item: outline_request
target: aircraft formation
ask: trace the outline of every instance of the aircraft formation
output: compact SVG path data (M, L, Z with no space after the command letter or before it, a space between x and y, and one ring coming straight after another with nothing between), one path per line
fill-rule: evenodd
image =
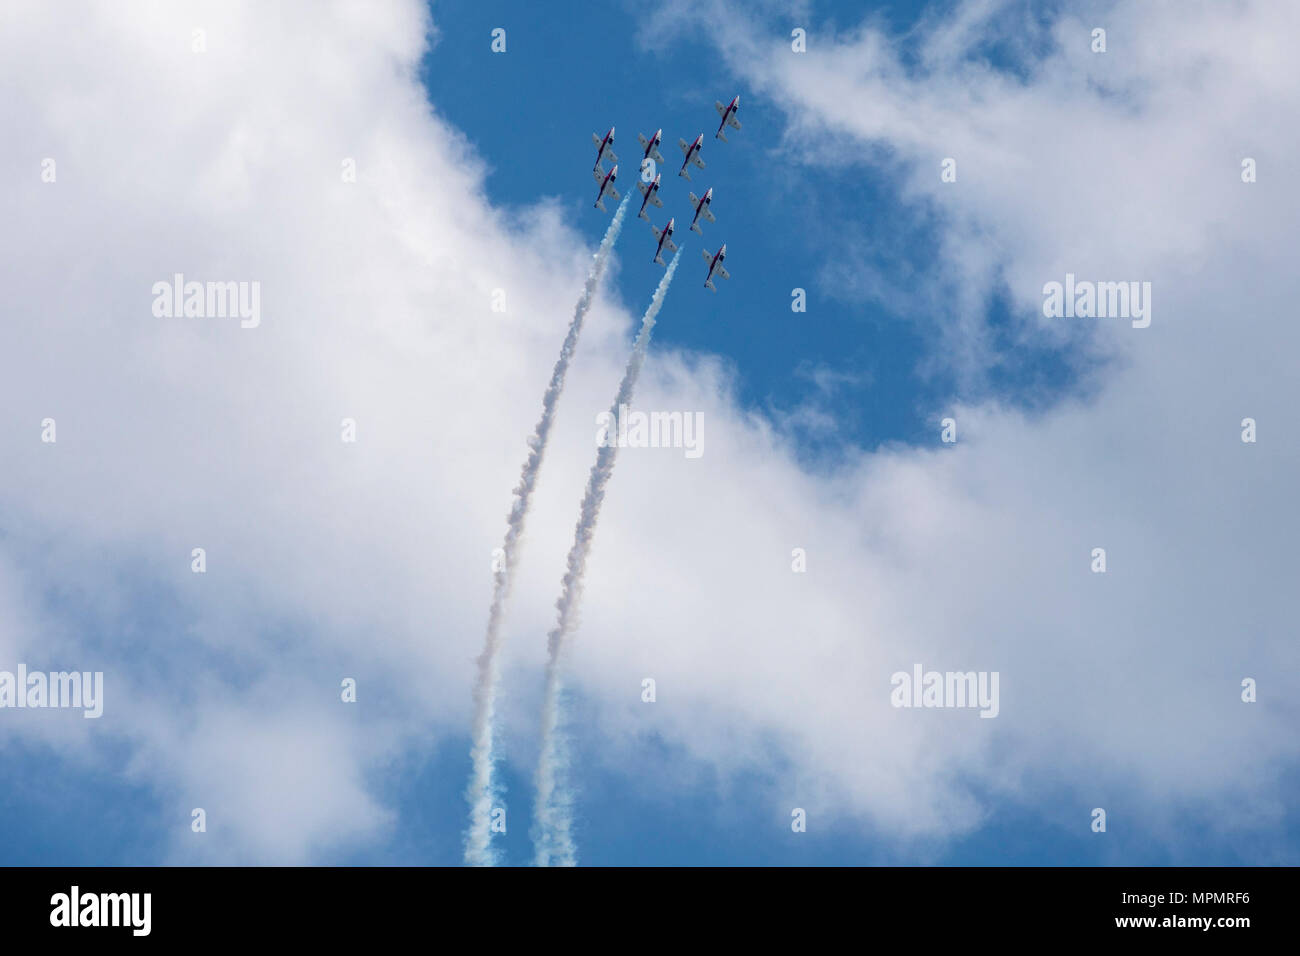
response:
M611 126L605 135L592 134L592 141L598 150L592 176L600 186L594 207L606 212L605 199L617 200L621 198L614 184L618 174L618 157L614 152L615 128ZM710 186L700 198L693 191L688 194L694 213L689 229L703 237L702 223L716 223L711 208L714 191ZM660 194L662 173L656 172L652 180L647 181L644 176L638 179L637 186L643 197L637 217L650 222L646 207L664 208ZM678 176L691 181L690 168L705 169L706 165L701 155L704 134L700 133L691 144L679 138L679 145L684 157ZM658 148L662 143L663 131L659 128L650 138L638 133L638 140L643 152L640 169L646 172L665 161ZM715 100L715 108L721 119L714 138L727 143L726 131L728 127L738 131L742 127L737 117L740 98L738 94L726 106ZM676 219L671 217L662 229L650 226L657 242L653 262L666 267L663 251L674 252L678 249L672 238ZM723 265L727 249L724 242L716 253L701 251L709 269L703 286L715 292L714 277L731 278ZM608 173L603 169L606 159L612 164Z

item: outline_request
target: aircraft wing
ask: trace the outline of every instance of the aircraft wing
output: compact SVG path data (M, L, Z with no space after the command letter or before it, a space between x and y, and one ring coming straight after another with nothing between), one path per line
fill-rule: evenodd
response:
M604 182L605 173L602 170L599 165L593 169L593 178L598 182Z
M729 279L730 275L725 268L720 262L716 267L715 272L724 279Z
M670 251L676 251L677 247L670 237L663 241L663 246Z
M706 250L702 250L702 258L707 262L712 263L713 258L711 253Z
M593 133L592 138L593 144L599 148L604 142L603 138Z
M738 130L742 128L739 120L737 119L734 113L728 118L728 125Z
M710 211L708 206L704 206L701 210L701 214L705 220L711 223L716 222L716 219Z
M649 190L649 186L642 181L638 180L636 184L638 191L644 196L647 192Z
M663 208L663 204L656 193L650 196L648 201L655 206L659 208Z
M638 139L643 150L650 148L646 158L652 159L658 163L664 163L663 157L657 148L652 148L650 140L642 134L638 134Z
M715 101L715 109L721 117L726 114L726 108L721 102Z
M618 157L611 148L607 146L604 150L603 157L614 163L618 163Z
M690 151L690 145L683 139L679 139L679 146L683 153L686 154Z
M692 163L701 169L705 168L705 163L700 157L698 151L692 156Z
M605 189L605 192L611 199L616 200L620 199L621 197L612 183Z

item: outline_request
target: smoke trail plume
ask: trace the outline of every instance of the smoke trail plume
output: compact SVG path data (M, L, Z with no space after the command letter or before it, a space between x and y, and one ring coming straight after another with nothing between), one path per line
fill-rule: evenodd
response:
M499 793L493 779L495 702L499 675L499 654L501 647L501 625L526 518L567 371L610 252L619 235L632 194L630 189L619 205L597 250L542 401L542 414L528 442L529 452L514 492L501 556L497 561L484 648L477 662L478 672L475 686L471 757L472 771L466 794L470 807L470 822L466 833L464 858L466 865L491 866L497 862L497 855L491 848L491 814Z
M540 758L536 774L535 822L533 832L536 866L571 866L576 864L576 849L572 836L572 796L561 779L567 765L567 742L559 731L562 657L567 638L576 623L587 559L607 485L615 465L617 444L608 442L598 449L596 462L590 472L558 601L556 624L548 635L548 655L543 703ZM659 284L645 313L611 411L615 421L622 407L630 404L657 317L682 253L678 249Z

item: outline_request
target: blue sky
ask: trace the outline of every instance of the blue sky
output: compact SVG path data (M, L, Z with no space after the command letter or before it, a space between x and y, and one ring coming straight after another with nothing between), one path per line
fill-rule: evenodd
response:
M740 400L762 412L785 412L818 400L836 417L833 434L817 434L796 426L789 435L810 455L836 456L846 445L870 449L886 441L932 444L942 412L955 399L995 397L1031 408L1048 406L1077 384L1072 358L1049 346L994 339L995 361L974 380L960 380L943 360L931 363L939 342L935 324L923 314L901 314L856 290L841 288L827 265L886 269L901 284L932 282L946 267L936 256L934 212L900 198L894 171L867 158L831 167L805 164L803 143L787 137L788 119L781 105L746 88L708 40L686 34L647 44L647 19L635 3L615 3L601 16L570 18L527 4L452 4L436 9L440 39L421 67L433 107L463 132L490 169L486 184L493 202L518 209L554 196L573 224L597 242L609 217L592 208L590 135L615 126L624 187L640 153L636 136L664 129L663 210L653 210L656 228L675 215L678 239L686 238L682 281L656 334L657 344L719 354L736 364ZM851 30L865 20L889 29L904 56L916 40L910 32L921 16L953 9L948 2L863 4L811 3L809 17L768 16L761 22L778 37L800 22L812 28L815 45L827 31ZM646 223L628 218L615 287L631 310L642 307L661 272L650 260L655 242ZM704 289L699 249L714 250L726 241L733 275L745 275L714 296ZM706 225L704 239L687 231L692 213L687 191L700 195L713 185L718 223ZM740 93L744 128L725 144L713 138L719 122L712 103L727 103ZM692 170L692 183L680 178L679 138L690 142L703 131L706 170ZM1000 70L1015 71L1020 63L995 41L974 55ZM507 29L507 54L485 56L483 38L498 26ZM1006 317L1006 300L990 298L987 315L995 330ZM791 312L792 289L807 290L808 312ZM835 392L819 399L812 375L821 370Z
M155 191L65 178L66 216L36 215L27 233L60 251L116 215L125 236L60 296L95 303L144 251L195 274L230 262L223 238L253 234L285 251L258 274L289 287L320 331L267 319L265 339L162 339L133 313L105 312L114 335L73 348L75 323L13 346L0 379L39 376L7 397L27 422L58 396L66 435L90 434L97 410L120 429L82 458L65 442L60 472L13 440L13 475L0 489L0 595L19 593L25 631L0 615L0 651L22 647L31 666L129 667L129 720L0 737L0 863L113 864L209 860L458 865L470 747L465 717L489 579L480 557L500 537L502 508L579 280L521 274L535 314L511 317L545 345L532 355L497 328L455 323L459 275L421 274L429 246L470 251L466 272L490 287L481 259L518 250L517 217L553 205L580 244L594 249L610 218L595 209L591 135L616 125L622 191L634 190L638 134L664 128L661 224L674 215L684 258L651 344L653 362L716 355L735 373L722 396L649 375L648 388L709 409L712 473L665 458L623 457L603 522L569 699L581 862L593 864L1229 864L1296 859L1300 822L1286 799L1298 780L1286 661L1290 614L1272 585L1290 574L1289 451L1266 443L1243 461L1234 429L1246 411L1286 409L1295 392L1283 370L1257 374L1216 318L1238 307L1229 261L1241 253L1261 360L1289 353L1289 325L1271 318L1295 291L1266 258L1286 244L1291 193L1263 192L1259 207L1180 183L1180 157L1208 151L1181 143L1189 85L1157 56L1082 61L1048 34L1068 5L993 4L1011 19L973 27L954 62L923 47L972 5L812 3L804 15L752 13L736 25L737 44L808 27L810 51L865 64L856 29L866 19L906 70L861 71L843 109L697 23L659 34L640 5L615 1L570 17L537 3L434 4L437 42L420 56L411 19L319 20L336 39L246 66L268 95L261 113L158 52L184 92L154 105L126 86L136 49L108 27L89 78L125 102L131 135L80 138L54 103L22 116L45 151L74 158L89 138L118 169L139 161L139 136L169 110L204 119L165 145ZM537 655L587 462L585 445L561 440L549 459L510 627L519 652L506 669L506 863L528 862ZM879 713L881 673L946 657L962 665L1004 668L1004 716L957 725L921 712L893 745ZM1065 270L1158 277L1162 312L1145 339L1102 326L1057 335L1036 316L1038 285ZM1267 88L1228 48L1204 136L1225 146L1234 188L1238 151L1267 149L1249 95ZM663 274L635 195L605 291L631 322ZM406 112L388 55L412 58L428 107L486 166L487 223L421 115ZM630 343L604 350L591 332L581 344L560 420L582 437ZM187 811L212 792L254 820L206 857L186 849ZM353 463L303 437L318 406L327 420L356 407L378 457ZM1091 70L1166 94L1135 130L1086 94ZM317 188L311 162L353 150L361 159L367 205ZM1142 37L1180 51L1177 18L1132 11L1107 18L1118 51ZM644 665L663 678L659 712L626 708L620 682ZM212 529L214 574L200 581L165 562L188 551L196 527ZM1113 544L1116 574L1102 581L1061 571L1100 540ZM383 148L431 164L398 187L374 172ZM260 36L257 13L211 27L211 64L234 36ZM961 201L931 191L946 149L962 155ZM708 292L699 250L724 242L732 278ZM751 453L743 412L771 421L789 441ZM815 572L797 593L785 572L791 543L809 544ZM677 140L703 134L706 168L680 180ZM715 222L692 234L687 193L713 186ZM720 143L713 103L740 94L742 128ZM337 713L336 673L362 674L361 704ZM971 445L940 444L939 418L960 407ZM33 317L49 294L36 269L14 296ZM1274 699L1244 713L1234 694L1246 672ZM167 241L128 226L173 216L185 226ZM788 806L814 806L808 834L790 833ZM1086 828L1098 804L1113 821L1104 838ZM444 323L432 339L410 334L431 316ZM971 315L952 296L963 281L976 300ZM507 29L507 53L490 52L493 28ZM793 288L807 290L807 313L790 311ZM987 108L969 124L968 87ZM1024 135L1047 115L1058 135ZM33 36L59 28L31 14Z
M523 208L553 196L594 247L610 218L591 207L596 187L588 172L595 153L590 137L614 125L623 191L640 154L636 134L664 130L663 210L649 210L656 227L674 215L685 261L655 332L654 348L675 347L719 354L735 364L741 401L768 413L816 400L837 418L832 434L790 432L807 459L833 461L847 448L872 448L883 442L937 443L937 418L958 387L954 376L917 367L935 340L912 317L892 314L880 304L828 288L823 266L862 238L886 243L894 267L925 272L935 266L928 217L899 200L887 172L864 163L832 170L801 165L797 147L779 149L787 126L782 111L727 70L712 45L684 38L647 50L636 4L617 5L601 16L569 18L529 3L436 6L439 41L423 62L421 76L435 110L463 132L488 167L487 188L493 203ZM582 825L589 863L808 865L899 862L867 838L841 830L803 841L793 835L769 844L751 839L755 830L789 827L745 807L744 788L781 777L783 768L757 768L748 782L688 784L689 800L646 800L633 782L593 764L583 766ZM991 855L1014 864L1105 862L1094 841L1070 837L1028 808L1016 808L1013 822L951 847L936 847L926 855L929 863L987 863ZM1064 364L1024 347L981 391L1030 406L1052 401L1072 383ZM634 219L639 193L619 243L615 289L633 312L642 308L663 270L651 262L655 242L646 222ZM732 280L721 284L716 295L703 288L702 247L714 251L725 240ZM683 756L651 734L641 742L645 762L670 780ZM686 230L692 217L687 192L713 188L716 224L704 224L704 239ZM862 5L817 3L808 24L856 26ZM718 142L715 102L740 94L743 129ZM891 4L872 11L903 37L926 5ZM679 137L689 142L703 131L706 167L681 180ZM527 834L516 827L504 842L513 863L530 858ZM507 778L513 814L531 791L528 779ZM834 373L835 392L819 398L810 374L817 368ZM495 27L507 29L507 53L484 55ZM791 289L808 292L808 312L791 312ZM990 302L990 316L998 319L1006 303ZM455 786L444 794L454 807Z
M780 149L786 120L778 105L751 93L722 63L710 43L681 38L649 51L639 37L645 22L635 4L614 4L597 16L568 18L528 4L452 4L436 10L439 42L424 62L421 76L436 110L463 131L490 169L486 184L494 203L522 208L552 196L594 245L610 217L592 208L591 135L615 125L622 186L629 187L639 150L636 136L664 129L663 207L651 219L658 228L672 215L685 251L681 278L655 334L657 345L712 352L735 362L741 400L760 410L791 410L816 395L810 373L819 368L834 374L837 430L832 438L796 431L792 436L813 450L831 454L844 442L870 448L883 441L929 442L935 433L931 420L953 386L950 376L917 374L928 336L913 318L893 315L878 304L828 288L822 270L829 261L860 254L846 244L861 238L887 239L902 268L926 269L932 254L924 221L899 203L882 171L863 164L840 170L810 169L798 163L798 148ZM618 293L633 311L643 307L662 270L651 262L655 242L647 224L631 216L619 244ZM704 289L700 248L713 252L725 240L734 277L716 296ZM714 187L716 224L704 224L704 239L686 230L692 215L687 193ZM743 130L720 143L714 101L726 102L741 94ZM681 180L679 137L690 143L702 131L706 167ZM816 4L811 23L857 23L860 4ZM922 7L903 4L882 8L902 30ZM507 28L507 54L484 56L492 28ZM791 312L791 293L795 287L808 291L808 312ZM1014 396L1018 381L1004 383Z

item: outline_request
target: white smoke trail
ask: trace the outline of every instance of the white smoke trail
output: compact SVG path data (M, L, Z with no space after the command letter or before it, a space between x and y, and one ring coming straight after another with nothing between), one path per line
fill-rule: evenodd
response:
M618 238L632 194L630 189L619 205L598 248L543 398L542 414L528 442L529 452L515 490L503 547L494 575L494 584L484 649L477 661L478 671L474 692L471 759L472 771L466 794L470 807L470 822L466 833L464 858L466 865L491 866L498 862L498 855L491 847L491 814L499 793L493 775L495 764L494 739L495 704L499 674L500 630L527 513L538 476L557 405L582 327L601 279L609 253Z
M548 654L541 726L541 747L536 777L535 822L534 826L535 862L537 866L573 866L576 862L576 849L572 836L572 797L560 778L567 766L567 742L559 731L562 657L568 635L574 627L581 596L586 562L607 485L615 465L617 446L613 442L601 445L588 480L558 601L556 624L548 635ZM682 254L679 248L657 288L643 319L611 411L615 422L621 408L630 405L655 322Z

